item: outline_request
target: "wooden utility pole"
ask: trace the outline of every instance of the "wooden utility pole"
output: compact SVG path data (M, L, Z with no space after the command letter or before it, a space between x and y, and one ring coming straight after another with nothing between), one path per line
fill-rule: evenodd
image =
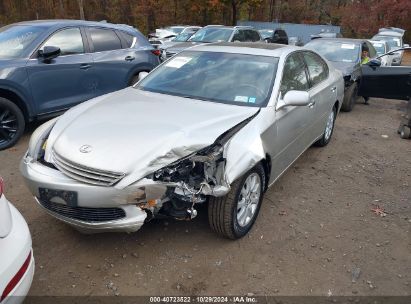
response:
M78 0L79 7L80 13L80 18L81 20L85 20L84 11L83 0Z

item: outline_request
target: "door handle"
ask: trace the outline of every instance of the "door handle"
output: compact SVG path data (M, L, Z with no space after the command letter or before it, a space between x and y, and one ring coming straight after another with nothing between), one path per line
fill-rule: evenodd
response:
M90 64L81 64L80 67L80 69L86 70L92 67Z
M132 61L136 58L132 56L128 56L124 58L126 59L124 60L128 61Z
M308 105L309 108L313 108L316 102L315 100L311 100L309 104Z
M336 87L335 86L331 88L331 90L332 92L336 92Z

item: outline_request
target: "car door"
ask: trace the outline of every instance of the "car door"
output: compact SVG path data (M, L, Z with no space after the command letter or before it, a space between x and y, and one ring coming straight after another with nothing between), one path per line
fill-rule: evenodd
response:
M273 157L272 162L272 180L279 176L307 147L311 145L312 141L312 137L310 127L315 119L315 109L310 106L288 106L276 110L275 114L276 128L276 135L271 137L273 138L267 142L272 142L270 149L270 153ZM309 91L309 79L305 64L300 53L302 52L294 52L289 55L285 61L283 73L280 86L280 94L278 98L282 99L289 90Z
M358 94L360 96L383 98L393 99L408 100L411 98L411 66L377 66L373 60L367 64L361 67L362 73L362 77Z
M61 51L61 55L49 62L45 62L38 54L37 49L26 64L32 94L37 113L44 114L69 108L94 96L95 83L90 78L90 72L89 70L92 66L92 57L87 51L86 39L84 34L79 27L67 27L59 30L55 32L46 39L39 49L43 49L45 45L59 47Z
M129 76L130 66L136 59L134 54L128 54L127 49L123 49L119 34L114 29L95 27L87 27L86 31L89 42L93 60L93 71L96 76L96 96L115 91L126 87L129 80L127 77Z
M313 109L315 112L315 116L312 125L312 130L310 137L313 141L317 138L322 135L326 122L326 121L334 103L337 99L337 88L335 83L327 80L329 76L329 69L327 63L319 56L313 52L309 51L303 51L302 54L308 70L310 87L309 91L313 105Z

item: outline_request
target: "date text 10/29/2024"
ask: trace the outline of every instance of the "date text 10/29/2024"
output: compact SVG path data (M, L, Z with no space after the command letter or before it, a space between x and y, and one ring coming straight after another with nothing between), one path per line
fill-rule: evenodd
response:
M160 296L158 297L150 297L150 303L257 303L256 297L244 296L232 296L228 297L224 296Z

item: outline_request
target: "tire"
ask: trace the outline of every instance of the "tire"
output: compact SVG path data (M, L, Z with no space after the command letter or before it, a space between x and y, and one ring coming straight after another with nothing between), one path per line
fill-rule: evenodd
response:
M22 112L19 107L9 100L4 98L0 98L0 150L6 149L15 145L22 135L24 131L25 127L25 120Z
M211 229L219 235L226 238L233 239L239 239L248 233L251 229L258 215L261 205L263 197L263 192L265 188L265 171L261 164L258 164L257 166L250 170L232 184L230 192L225 197L210 197L208 205L208 218ZM252 190L250 193L255 195L254 198L250 197L247 199L243 197L243 193L246 192L247 187L251 187L254 189L252 181L254 178L257 183L255 183L256 187L254 193ZM239 207L239 200L244 202L242 204L243 208ZM247 217L245 214L252 215ZM244 219L242 223L240 221Z
M403 139L409 139L410 137L411 131L410 127L406 126L403 126L401 129L400 133L400 137Z
M350 112L354 108L356 101L358 97L357 95L358 89L358 84L355 82L356 83L352 84L345 94L343 103L341 107L341 110L345 112Z
M314 145L319 147L323 147L327 145L330 141L334 130L336 116L337 114L337 110L336 106L334 106L327 119L326 125L322 137L318 140L316 141Z
M135 84L139 81L139 73L135 75L130 79L129 84L129 86L133 86Z

